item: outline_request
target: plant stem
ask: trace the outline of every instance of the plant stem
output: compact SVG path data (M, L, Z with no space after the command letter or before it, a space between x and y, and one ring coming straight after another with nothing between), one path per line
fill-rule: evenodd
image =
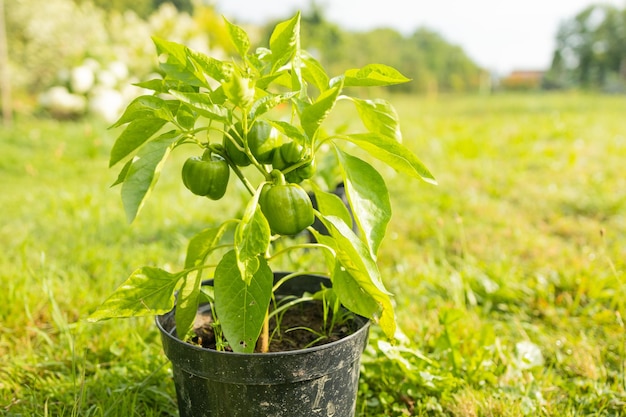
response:
M334 257L334 253L333 249L326 245L318 243L303 243L299 244L295 244L289 247L284 248L272 254L268 259L269 260L274 259L280 256L285 253L295 250L300 249L310 249L319 248L328 250Z
M253 196L256 190L254 187L244 175L240 169L231 161L229 161L229 163L231 167L237 176L242 182L250 193Z
M283 170L283 174L286 174L299 168L309 163L313 163L313 158L309 157L309 158L302 159L302 160L288 167Z
M211 151L217 153L226 160L230 167L247 189L253 196L256 190L252 184L247 179L239 168L232 160L222 146L215 145L210 146Z
M260 346L260 349L261 353L267 353L269 350L269 317L268 312L266 312L263 324L261 335L258 342Z

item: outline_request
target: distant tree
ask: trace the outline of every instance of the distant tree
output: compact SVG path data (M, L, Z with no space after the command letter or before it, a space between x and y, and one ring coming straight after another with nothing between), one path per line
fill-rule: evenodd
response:
M201 4L196 3L193 12L193 18L202 32L205 33L209 40L209 45L215 53L217 48L224 50L227 54L233 54L237 52L231 40L223 17L210 2L205 2Z
M335 63L343 61L342 51L346 41L346 35L337 25L327 21L324 15L323 9L317 2L312 1L309 6L309 10L302 13L301 34L303 44L306 45L306 49L317 55L316 58L321 60L324 66L331 68ZM320 51L324 51L323 57Z
M194 8L192 0L152 0L153 9L157 9L161 4L166 3L170 3L174 5L178 11L185 12L192 14L194 10Z
M482 70L465 53L461 47L451 44L435 32L425 29L418 29L408 37L390 28L380 28L368 31L358 32L345 31L325 18L323 10L314 0L307 9L302 13L302 42L306 49L316 54L316 58L332 73L339 74L347 69L361 66L374 62L393 66L413 80L413 82L391 87L392 91L412 92L441 91L465 91L478 89ZM277 22L270 22L264 28L262 38L267 39L271 35L270 31Z
M12 116L11 83L9 71L7 37L4 0L0 0L0 107L2 111L2 120L5 125L10 125L12 121Z
M108 11L121 11L121 12L129 10L134 12L141 17L146 18L164 3L170 3L176 7L179 11L183 11L191 14L193 11L193 5L192 0L74 0L78 5L86 2L90 2L101 9Z
M560 25L556 38L557 44L553 56L551 68L546 77L547 86L581 86L587 88L605 87L610 80L621 78L622 82L626 80L626 8L622 10L610 5L590 5L572 18L565 21Z
M63 69L80 64L89 51L93 50L94 46L106 44L108 40L106 29L107 22L104 13L89 2L78 5L71 0L23 0L19 1L10 1L10 6L6 8L6 24L8 35L9 65L11 69L11 81L13 89L18 95L21 89L29 94L38 92L51 85Z
M480 67L467 56L461 47L451 44L438 34L425 28L421 28L414 32L404 45L402 58L406 67L409 63L411 67L405 69L407 76L412 76L416 78L413 88L419 91L437 90L458 92L472 90L478 88L481 71ZM403 68L399 62L398 67Z
M155 9L154 0L73 0L77 4L91 3L101 9L107 11L123 11L130 10L134 12L138 15L144 18L148 17L153 11Z

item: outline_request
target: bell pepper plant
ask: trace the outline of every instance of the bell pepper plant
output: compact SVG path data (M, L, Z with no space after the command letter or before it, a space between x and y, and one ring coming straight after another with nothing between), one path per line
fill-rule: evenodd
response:
M253 352L256 346L267 346L265 328L273 292L273 269L276 258L292 250L319 251L332 285L331 291L346 309L377 322L388 337L393 338L396 324L391 295L384 285L376 260L391 214L389 192L381 174L370 163L351 150L357 148L407 176L435 184L434 178L421 161L403 144L398 116L390 101L382 99L363 99L351 94L364 88L389 86L410 81L403 74L385 64L371 64L330 77L319 61L300 46L300 13L276 25L266 47L252 48L248 34L240 27L224 19L237 56L225 61L194 51L181 44L153 37L160 64L162 77L137 84L153 92L133 100L113 127L123 127L110 152L110 166L123 164L114 185L121 185L121 198L129 223L134 220L156 183L167 158L181 147L195 147L198 155L190 157L182 166L182 182L193 194L213 200L230 197L227 192L230 171L250 194L241 216L200 231L189 240L184 264L176 273L150 265L138 268L89 317L93 321L117 317L159 315L175 309L176 331L182 339L190 338L198 304L209 300L227 343L234 352ZM363 124L360 131L333 133L324 123L339 101L351 102ZM345 188L350 211L339 197L325 190L322 179L334 173ZM306 229L315 236L316 242L301 242L293 237ZM214 280L213 292L204 291L201 284L206 277ZM318 219L327 231L323 235L310 226ZM311 204L310 192L315 196L316 208ZM275 249L279 240L283 242L280 250Z

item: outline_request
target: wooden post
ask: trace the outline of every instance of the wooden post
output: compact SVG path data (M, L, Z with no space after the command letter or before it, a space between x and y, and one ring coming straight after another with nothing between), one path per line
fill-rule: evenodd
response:
M12 115L11 88L8 57L7 32L6 28L5 13L4 0L0 0L0 89L1 93L0 102L2 106L2 117L3 123L7 126L11 125L12 121Z

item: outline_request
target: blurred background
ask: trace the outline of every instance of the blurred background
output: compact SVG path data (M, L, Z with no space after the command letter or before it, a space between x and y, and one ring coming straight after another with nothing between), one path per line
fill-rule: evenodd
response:
M91 113L112 122L129 100L142 92L130 84L151 77L156 70L151 35L177 41L204 52L231 52L232 47L225 33L222 15L250 31L259 45L269 37L269 29L278 21L289 18L297 9L303 12L303 46L316 54L333 75L369 62L380 62L396 67L414 81L393 88L398 92L434 95L441 93L488 93L513 90L592 89L613 93L626 91L626 6L620 1L599 3L583 0L504 2L489 0L466 2L450 0L435 3L391 1L382 2L349 0L337 1L284 0L268 3L249 0L92 0L2 0L4 10L2 26L2 107L5 121L15 113L45 113L58 118L75 118Z

